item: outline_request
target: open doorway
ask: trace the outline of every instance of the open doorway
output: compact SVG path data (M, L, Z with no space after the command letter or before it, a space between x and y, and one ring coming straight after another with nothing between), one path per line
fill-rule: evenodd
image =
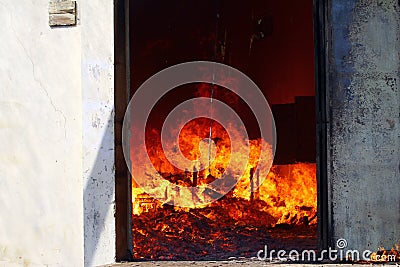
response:
M236 68L248 75L260 87L272 108L277 128L278 141L274 164L267 185L260 185L260 190L254 194L240 192L238 188L215 205L201 210L175 210L152 199L133 183L132 198L133 221L132 226L132 256L136 259L222 259L234 256L253 256L266 245L272 248L299 249L317 249L316 208L317 210L315 107L313 18L313 1L301 3L297 1L253 1L246 3L235 1L204 1L197 3L178 1L173 5L164 1L130 1L130 67L131 95L150 76L167 67L188 61L203 60L220 62ZM207 97L208 88L205 84L183 89L178 88L158 103L151 127L157 128L173 106L201 92ZM245 106L236 102L237 110L245 117L250 139L256 139L258 134L251 116ZM231 98L222 88L218 88L220 100ZM188 175L192 181L195 174L201 181L202 174L189 169ZM166 179L180 174L164 173ZM245 192L251 192L245 187Z

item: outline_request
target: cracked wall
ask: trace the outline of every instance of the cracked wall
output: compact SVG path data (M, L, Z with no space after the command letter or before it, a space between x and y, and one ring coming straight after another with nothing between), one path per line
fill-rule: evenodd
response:
M21 2L0 0L0 140L2 147L0 153L0 266L93 266L113 262L115 255L114 181L114 70L113 1L78 2L78 26L54 28L48 26L48 1Z
M332 0L331 5L331 32L329 62L329 148L328 154L330 159L328 177L330 184L330 201L332 213L332 227L333 241L344 237L348 242L348 249L377 251L379 245L389 249L400 242L400 87L400 3L396 0L342 0Z
M22 5L18 2L0 0L0 85L0 141L2 147L0 151L0 266L55 266L64 263L78 267L83 261L83 233L82 176L82 143L81 58L81 31L79 27L50 29L48 25L48 1L26 2Z

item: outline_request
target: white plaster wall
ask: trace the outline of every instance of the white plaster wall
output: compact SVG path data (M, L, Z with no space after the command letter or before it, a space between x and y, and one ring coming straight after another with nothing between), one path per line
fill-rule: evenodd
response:
M114 262L116 253L115 252L115 221L114 214L115 198L114 135L114 28L113 1L80 1L80 24L82 35L82 86L83 112L82 116L83 144L83 174L84 188L83 192L84 202L84 208L85 266L94 266Z
M82 114L81 87L81 27L50 29L48 25L48 1L14 1L0 0L0 187L0 266L83 266L83 241L82 156L81 118Z
M0 204L0 266L93 266L113 262L115 255L114 186L113 78L113 1L78 1L78 26L53 29L48 26L48 1L0 0Z

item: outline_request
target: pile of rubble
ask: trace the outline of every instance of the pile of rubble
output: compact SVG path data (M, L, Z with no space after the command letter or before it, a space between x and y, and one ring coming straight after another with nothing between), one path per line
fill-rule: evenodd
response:
M266 212L261 211L261 207L265 207L266 203L261 200L249 201L232 197L226 196L203 209L179 210L168 204L139 215L133 215L132 225L133 225L134 258L141 259L173 260L226 259L230 257L254 257L259 250L264 248L267 243L270 248L282 248L288 246L295 247L302 246L315 248L316 232L315 226L296 226L284 225L275 227L276 219ZM299 234L304 244L299 243Z

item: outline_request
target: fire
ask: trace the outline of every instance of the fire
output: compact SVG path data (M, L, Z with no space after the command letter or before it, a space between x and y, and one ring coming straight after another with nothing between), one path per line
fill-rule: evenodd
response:
M159 246L160 251L151 251L140 242L144 240L156 240L163 237L164 243L183 235L186 242L192 241L210 247L198 253L209 253L220 250L233 252L241 239L257 235L261 238L268 237L267 228L285 224L312 227L316 224L316 163L296 163L285 165L272 165L273 157L272 145L261 138L250 139L244 134L245 128L233 122L223 125L216 120L199 116L189 121L177 121L175 127L168 128L165 133L154 127L147 127L145 134L146 150L143 154L135 146L131 146L131 158L143 166L132 165L132 190L134 238L135 257L147 256L162 259L163 255L170 255ZM219 96L233 107L238 99L224 93ZM201 85L197 93L201 96L209 96L208 86ZM190 112L206 109L210 107L197 105ZM220 110L213 110L215 117ZM226 237L233 233L236 237ZM142 174L138 169L144 170Z
M316 224L316 165L313 163L297 163L288 165L276 165L272 167L270 172L258 189L253 194L253 198L265 201L265 206L259 209L272 215L275 219L275 224L300 224L304 223L311 224ZM146 202L152 202L154 206L163 204L146 195L143 190L133 183L132 193L133 209L133 214L138 215L148 210L142 206L147 206ZM234 188L232 196L239 199L250 201L252 194L250 190L250 179L242 178ZM240 211L231 210L230 213L239 216Z
M224 194L232 189L232 197L247 201L260 200L264 204L260 206L260 211L267 212L276 219L275 224L289 224L316 223L316 163L297 163L286 165L275 165L270 170L265 168L272 165L273 158L271 145L261 138L250 139L242 134L246 129L232 122L224 126L217 121L202 116L188 121L178 121L176 126L167 130L163 140L160 130L149 127L146 131L146 154L139 154L135 148L131 148L131 158L136 157L136 162L145 162L144 158L149 157L150 161L146 166L140 166L146 172L138 174L144 177L151 178L143 182L141 177L133 177L132 199L133 203L133 214L137 215L156 205L146 198L144 192L163 197L160 204L175 204L186 209L209 206L210 202L206 193L219 194ZM237 101L236 95L221 91L219 98L226 100L233 107ZM197 94L209 96L209 85L199 84ZM207 106L196 105L191 112L207 109ZM224 180L218 186L210 187L211 183ZM210 128L212 128L212 135L210 140ZM219 110L213 110L215 116ZM133 171L138 166L132 166ZM221 179L224 174L227 179Z
M316 195L316 164L312 163L298 163L286 165L276 165L272 167L270 172L264 181L260 186L257 193L258 197L267 204L263 210L267 212L277 219L277 224L287 223L290 224L297 224L304 223L304 220L309 220L305 223L316 223L316 206L317 202ZM238 197L249 200L252 192L248 191L250 180L241 179L233 192Z

